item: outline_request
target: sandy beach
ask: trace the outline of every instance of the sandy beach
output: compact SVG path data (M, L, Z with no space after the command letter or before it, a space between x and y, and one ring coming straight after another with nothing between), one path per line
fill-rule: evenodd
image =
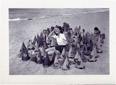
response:
M9 18L15 18L18 16L19 18L32 18L32 20L25 20L13 21L9 21L9 61L9 74L12 75L81 75L89 75L87 74L95 75L99 75L97 74L104 75L109 74L109 57L110 59L109 52L109 12L108 10L104 11L94 10L94 9L91 11L83 11L85 12L80 11L76 12L72 12L72 14L68 14L70 13L69 10L67 14L63 12L58 12L60 11L52 12L60 15L56 15L56 16L51 13L52 14L51 17L42 18L34 17L36 16L38 12L35 14L31 13L31 17L30 16L27 11L27 13L28 15L25 14L25 15L19 17L19 15L14 15L16 17L12 17L13 15L12 13L9 14ZM84 63L84 64L86 68L82 70L80 69L78 69L73 66L71 66L70 70L64 71L61 69L53 69L53 67L44 68L42 65L34 63L35 62L29 61L22 61L18 56L19 51L23 41L27 46L27 43L29 39L33 39L35 35L39 34L44 29L48 28L52 26L58 25L62 26L63 24L63 22L65 22L69 23L70 27L74 29L76 27L81 26L82 30L83 28L87 31L85 32L93 32L93 29L96 25L104 34L105 32L106 36L105 42L103 46L103 52L98 59L98 61L96 62L88 62ZM42 11L42 13L40 10L40 14L44 13L44 16L50 16L48 12L46 12L46 13ZM36 12L37 10L33 11ZM15 14L14 10L13 13ZM62 17L61 15L62 13Z

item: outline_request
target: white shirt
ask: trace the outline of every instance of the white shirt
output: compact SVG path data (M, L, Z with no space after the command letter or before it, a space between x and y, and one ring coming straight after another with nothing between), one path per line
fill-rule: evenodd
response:
M67 42L66 38L64 34L60 33L59 36L55 35L52 36L57 40L58 45L66 45L67 43Z

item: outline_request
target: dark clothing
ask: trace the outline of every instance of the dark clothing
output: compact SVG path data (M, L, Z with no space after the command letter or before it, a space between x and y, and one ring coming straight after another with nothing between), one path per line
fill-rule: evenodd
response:
M61 53L62 53L63 47L62 45L59 45L55 46L55 49L59 51Z
M64 47L66 51L69 51L69 46L67 45L59 45L55 46L55 49L59 51L61 54Z

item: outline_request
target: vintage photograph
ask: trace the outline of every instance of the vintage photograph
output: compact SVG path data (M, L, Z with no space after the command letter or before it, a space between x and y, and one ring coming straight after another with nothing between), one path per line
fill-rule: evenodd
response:
M9 74L12 75L108 75L110 74L109 69L110 62L109 61L110 56L109 55L109 15L110 9L108 8L9 8Z

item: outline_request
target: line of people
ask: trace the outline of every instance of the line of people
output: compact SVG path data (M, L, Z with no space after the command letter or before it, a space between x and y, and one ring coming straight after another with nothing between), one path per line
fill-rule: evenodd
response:
M68 23L64 22L62 27L57 25L54 27L48 28L40 33L40 35L35 36L33 41L31 40L29 40L27 46L23 43L21 48L20 51L20 57L25 61L30 60L38 64L43 64L44 67L54 66L52 67L57 69L60 68L63 70L67 70L71 68L70 67L71 65L75 65L76 68L83 69L85 68L85 64L87 64L83 62L96 62L98 58L100 53L103 53L102 47L104 42L105 36L104 32L103 34L98 27L94 27L94 33L90 33L85 31L85 29L81 29L81 26L73 28L75 29L73 30Z

